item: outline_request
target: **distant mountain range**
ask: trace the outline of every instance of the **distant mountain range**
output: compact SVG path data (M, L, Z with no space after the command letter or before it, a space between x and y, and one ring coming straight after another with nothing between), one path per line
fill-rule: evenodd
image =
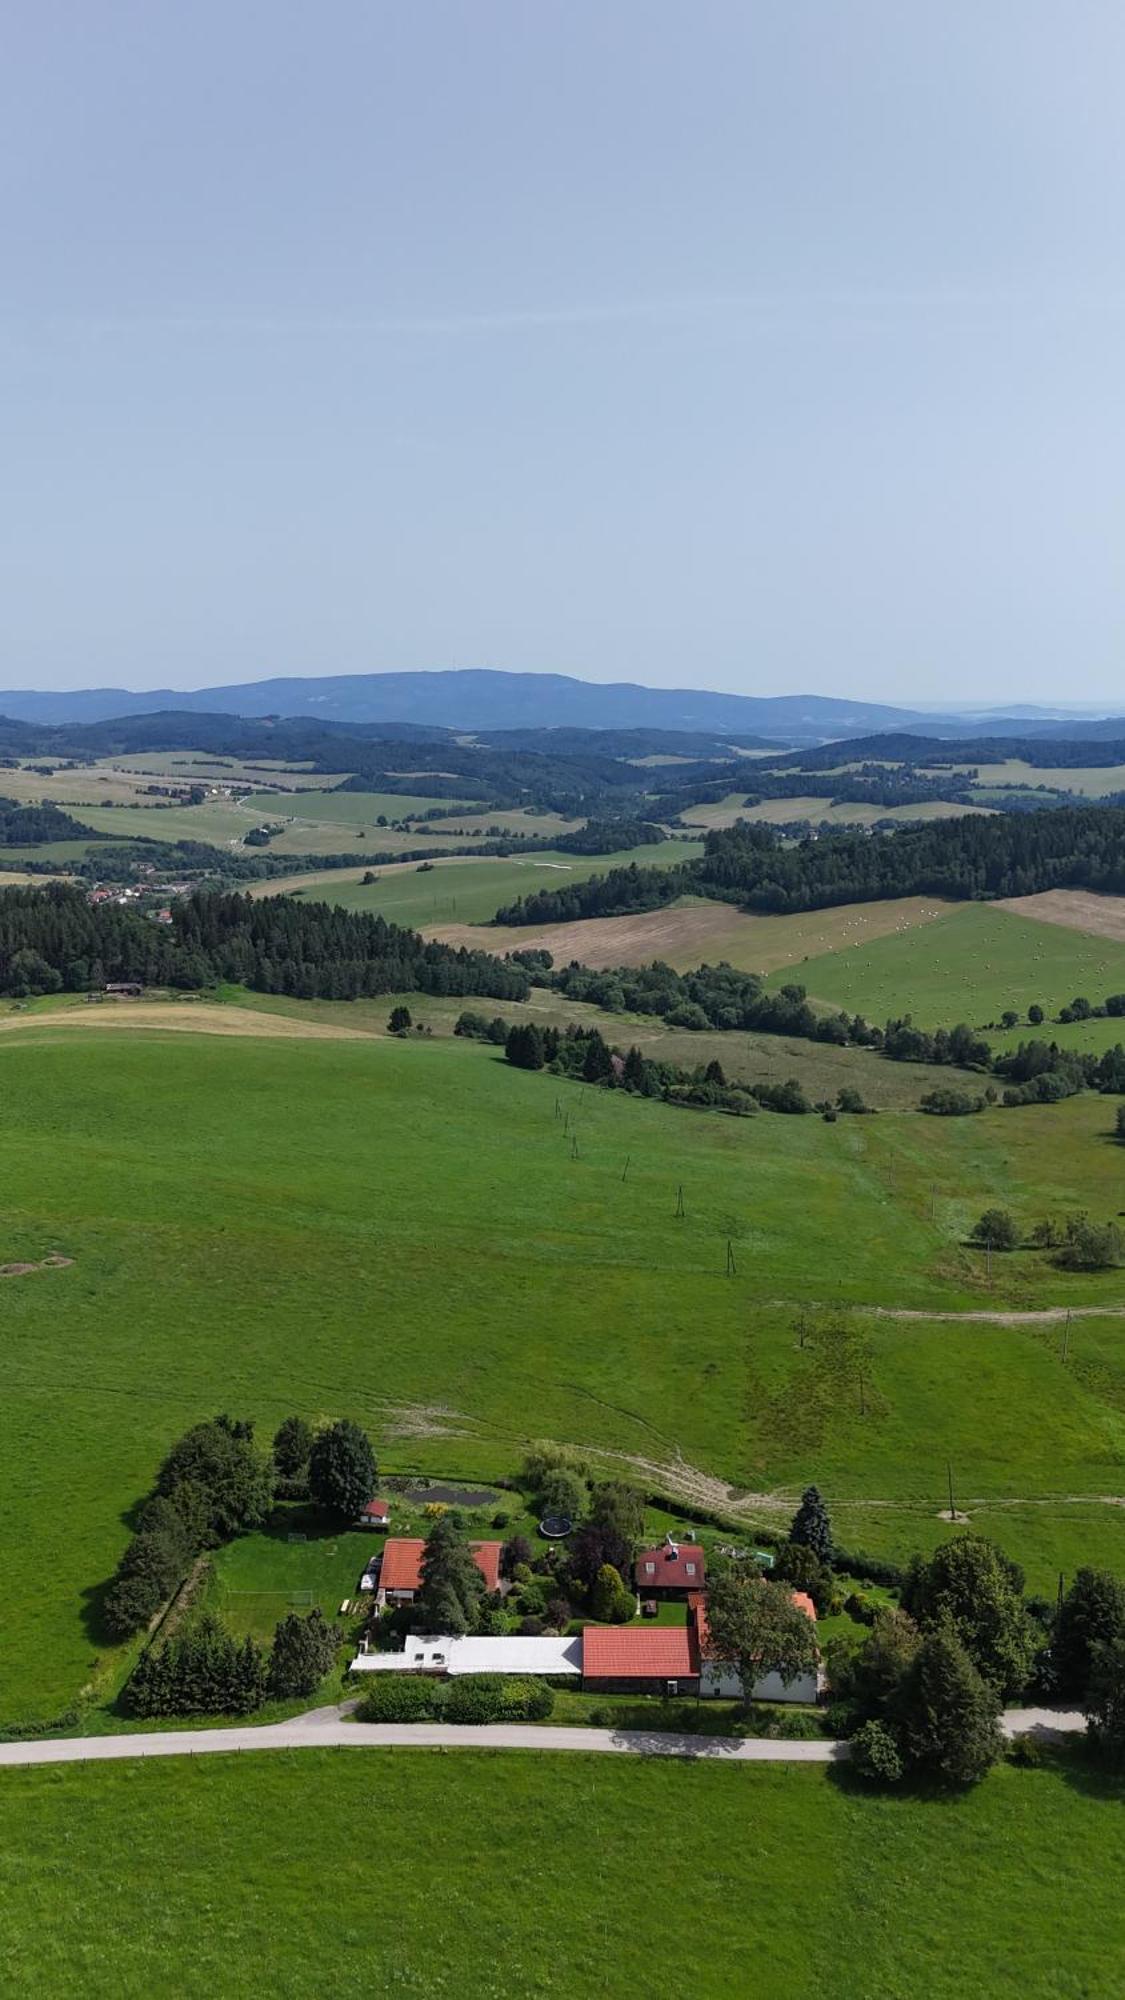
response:
M327 724L409 724L474 732L526 728L655 729L752 735L797 746L894 730L936 737L1049 734L1094 737L1107 727L1097 722L1060 722L1046 712L1015 709L1007 715L943 714L814 695L756 697L686 689L656 689L631 683L593 684L562 675L456 670L342 676L278 678L193 691L99 688L69 692L0 691L0 715L40 724L90 723L164 711L312 719ZM1125 735L1125 721L1112 726Z

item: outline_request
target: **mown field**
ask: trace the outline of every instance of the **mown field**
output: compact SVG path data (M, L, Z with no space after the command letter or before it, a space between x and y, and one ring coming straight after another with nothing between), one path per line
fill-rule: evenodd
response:
M732 826L737 820L787 826L803 819L836 827L873 825L877 820L910 823L965 816L991 809L983 805L965 805L943 800L893 807L851 802L834 803L828 793L802 795L783 799L766 799L753 806L745 805L745 791L729 794L721 801L683 808L682 822L708 830Z
M1122 1791L1073 1760L1030 1772L1003 1767L964 1799L860 1795L846 1780L817 1769L511 1753L347 1750L0 1772L0 1980L8 1991L145 1997L166 1983L170 1966L180 1994L230 1996L265 1989L293 2000L321 1993L431 1994L464 2000L550 1995L638 1996L658 1988L672 2000L815 2000L965 2000L1115 2000L1125 1976L1119 1893L1125 1855Z
M575 959L594 967L646 964L658 959L683 972L704 963L726 962L744 970L763 973L790 967L789 977L801 978L803 962L874 937L908 932L959 907L936 898L913 897L841 906L784 916L752 915L724 902L687 896L661 908L618 917L589 918L556 924L491 926L476 932L464 922L442 925L438 934L452 943L480 946L504 954L527 948L547 948L561 965Z
M996 1261L991 1288L965 1231L981 1208L1000 1199L1028 1226L1045 1209L1120 1207L1121 1153L1108 1136L1111 1106L1096 1097L959 1121L710 1117L512 1071L487 1048L450 1039L289 1041L53 1028L46 1013L0 1037L2 1262L38 1262L55 1250L72 1264L1 1280L6 1355L0 1457L6 1469L7 1624L0 1717L56 1714L84 1684L110 1690L123 1664L100 1644L96 1604L165 1447L190 1422L224 1408L253 1416L267 1436L285 1413L353 1414L370 1426L388 1467L502 1477L535 1434L592 1447L656 1488L779 1524L810 1477L829 1492L842 1541L901 1553L946 1531L936 1517L952 1456L962 1505L1022 1556L1040 1589L1084 1558L1125 1564L1125 1512L1100 1500L1121 1492L1125 1429L1125 1319L1076 1321L1065 1367L1056 1328L879 1319L865 1308L960 1309L1121 1302L1120 1276L1068 1277L1029 1252ZM800 1306L849 1306L844 1343L818 1321L803 1348L794 1329Z
M408 863L378 871L375 883L363 884L362 871L346 870L346 880L332 875L301 877L261 885L254 894L299 893L310 899L327 900L349 909L379 913L395 923L421 929L445 923L486 924L500 906L544 888L554 889L635 860L640 865L672 865L701 853L701 843L688 840L673 840L605 856L580 856L550 850L522 856L486 857L470 862L451 857L419 873L418 864ZM493 949L490 932L478 939L481 948Z
M1050 1015L1081 993L1100 1003L1108 993L1125 991L1125 944L1036 921L986 903L963 906L921 930L883 937L828 955L809 958L798 974L814 1000L862 1014L876 1022L908 1013L923 1027L950 1026L963 1019L976 1026L997 1019L1006 1008L1016 1009L1024 1020L1029 1004L1041 1004Z

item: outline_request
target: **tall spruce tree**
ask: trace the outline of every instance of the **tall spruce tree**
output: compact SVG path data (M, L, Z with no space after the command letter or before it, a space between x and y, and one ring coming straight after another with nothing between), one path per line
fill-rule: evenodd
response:
M789 1535L790 1542L809 1547L822 1563L830 1566L833 1559L833 1547L830 1521L827 1508L816 1486L811 1484L803 1493L800 1505L793 1519Z
M421 1563L422 1585L416 1608L426 1630L457 1636L475 1627L485 1596L485 1582L465 1535L450 1515L443 1515L435 1523L427 1539Z

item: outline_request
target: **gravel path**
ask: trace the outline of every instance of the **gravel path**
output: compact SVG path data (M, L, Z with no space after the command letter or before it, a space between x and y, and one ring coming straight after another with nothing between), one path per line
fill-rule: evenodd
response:
M447 1724L373 1725L346 1720L348 1704L313 1711L302 1717L277 1725L97 1736L0 1744L0 1767L325 1747L425 1747L649 1755L734 1762L836 1763L849 1755L847 1743L826 1740L792 1741L533 1725L456 1726ZM1086 1727L1080 1712L1043 1709L1009 1711L1002 1720L1006 1736L1028 1733L1052 1737Z

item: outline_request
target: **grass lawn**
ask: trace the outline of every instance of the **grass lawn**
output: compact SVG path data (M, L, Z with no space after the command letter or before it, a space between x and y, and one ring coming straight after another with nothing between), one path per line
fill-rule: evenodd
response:
M4 1207L0 1262L37 1262L56 1249L73 1264L3 1281L5 1393L0 1402L0 1460L6 1468L8 1626L0 1719L56 1714L85 1682L110 1690L122 1665L99 1641L95 1606L164 1450L187 1425L222 1408L255 1417L267 1437L285 1414L354 1415L372 1428L386 1469L494 1478L511 1472L527 1440L541 1435L635 1458L642 1483L717 1504L730 1486L769 1496L756 1518L779 1524L810 1477L829 1493L844 1544L908 1550L947 1531L935 1520L951 1455L962 1494L1006 1524L1039 1589L1082 1559L1122 1561L1125 1514L1094 1499L1121 1492L1125 1436L1125 1321L1076 1321L1065 1369L1056 1330L857 1318L870 1346L862 1414L852 1367L825 1336L798 1347L793 1323L797 1301L934 1308L1118 1301L1120 1278L1067 1276L1029 1252L997 1260L991 1291L964 1235L974 1214L999 1199L1028 1224L1044 1209L1120 1207L1120 1151L1105 1137L1106 1101L1094 1097L959 1121L708 1117L513 1071L487 1048L450 1039L295 1042L53 1028L47 1012L0 1039ZM571 1109L579 1159L553 1110L557 1099ZM725 1276L728 1238L738 1276Z
M637 1995L659 1990L671 2000L917 2000L1116 2000L1125 1973L1119 1887L1125 1865L1123 1792L1075 1761L1028 1772L1003 1766L969 1796L949 1800L859 1793L844 1777L820 1769L541 1754L349 1750L0 1771L0 1981L8 1991L147 1997L174 1973L178 1993L227 1997L265 1989L288 2000L333 1993L432 1994L454 2000L511 2000L511 1996Z
M880 1025L887 1017L911 1013L919 1027L934 1028L965 1020L975 1027L998 1018L1010 1006L1025 1016L1028 1005L1038 1002L1051 1014L1080 993L1099 1003L1109 993L1125 990L1125 944L1034 920L982 903L965 906L919 930L881 938L807 961L797 974L813 1000L863 1014ZM785 983L780 972L769 983Z

